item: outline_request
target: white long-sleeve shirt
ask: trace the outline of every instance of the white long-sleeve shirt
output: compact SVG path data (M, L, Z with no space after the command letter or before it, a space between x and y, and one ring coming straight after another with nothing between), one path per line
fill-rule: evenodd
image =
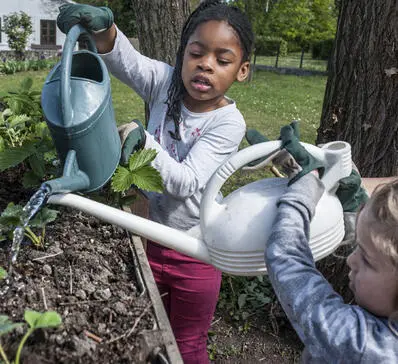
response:
M170 136L169 131L174 132L174 122L166 116L167 108L167 92L174 68L162 62L151 59L140 54L131 44L121 31L117 29L117 35L113 50L102 57L111 73L134 90L149 104L150 112L150 117L146 134L146 149L152 148L157 150L158 154L152 165L160 172L165 189L163 194L150 193L150 215L152 219L163 224L183 230L187 230L199 223L199 211L202 194L208 180L215 171L231 153L236 152L244 135L246 126L242 115L237 108L235 103L232 99L228 105L210 112L196 113L190 111L182 104L180 130L181 140L177 141Z

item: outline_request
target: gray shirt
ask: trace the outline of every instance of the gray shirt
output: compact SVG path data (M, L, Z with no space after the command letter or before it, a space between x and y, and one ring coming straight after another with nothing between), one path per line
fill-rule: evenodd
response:
M390 329L386 318L377 317L359 306L345 304L341 296L336 293L316 268L308 245L310 221L314 213L315 207L324 189L322 184L313 174L308 174L289 187L286 194L281 197L278 204L278 213L268 242L265 256L270 280L281 303L289 319L306 347L303 358L306 363L367 363L371 364L392 363L398 363L398 339Z
M123 33L118 30L114 48L111 52L102 56L110 72L133 89L149 104L150 114L145 148L152 148L157 150L158 154L152 165L160 172L164 184L165 190L163 194L149 193L150 205L150 214L152 219L163 224L183 230L187 230L199 223L199 211L200 201L206 184L211 176L230 154L236 152L245 132L245 122L234 101L229 99L229 104L213 111L202 113L195 113L190 111L182 104L181 122L180 126L181 140L177 141L171 138L169 131L174 131L174 122L166 117L167 107L166 103L168 89L174 68L166 64L141 55L130 43Z

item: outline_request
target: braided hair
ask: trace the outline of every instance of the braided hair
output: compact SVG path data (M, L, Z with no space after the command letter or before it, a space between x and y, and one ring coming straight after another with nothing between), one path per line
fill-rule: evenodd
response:
M247 17L239 8L225 4L222 0L204 0L190 15L184 25L182 30L179 48L177 53L176 62L170 85L168 91L168 98L166 102L168 106L167 117L171 118L174 122L175 128L175 132L170 132L170 135L177 140L181 140L179 129L179 125L181 116L181 104L186 92L181 75L182 71L182 67L185 49L189 39L199 25L205 22L214 20L227 22L234 30L240 42L243 54L242 59L242 63L250 60L254 41L254 37L251 25Z

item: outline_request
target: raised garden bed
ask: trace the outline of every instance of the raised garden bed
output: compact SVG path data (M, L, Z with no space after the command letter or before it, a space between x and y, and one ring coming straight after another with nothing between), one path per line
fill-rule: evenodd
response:
M0 301L0 314L7 315L14 321L22 322L25 308L39 311L54 310L61 315L63 323L58 329L37 330L27 342L22 353L22 360L26 363L101 363L182 362L146 258L140 239L129 235L126 231L74 210L61 208L56 221L46 228L45 250L38 250L26 242L22 247L14 269L16 274L7 292L2 295ZM34 191L23 191L19 174L14 171L0 173L0 212L11 202L24 204ZM2 337L1 342L10 359L14 358L17 346L25 329L21 327ZM0 243L0 266L8 268L10 242Z

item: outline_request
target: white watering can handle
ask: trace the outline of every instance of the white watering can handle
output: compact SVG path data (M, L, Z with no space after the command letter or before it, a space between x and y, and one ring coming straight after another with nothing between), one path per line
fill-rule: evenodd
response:
M210 179L205 189L201 202L200 219L202 228L207 226L209 221L217 211L217 205L216 198L221 188L228 178L235 172L249 163L262 157L268 156L270 161L276 152L280 150L281 146L281 141L270 141L249 146L230 156L228 160L221 166L217 170ZM350 144L340 141L326 143L322 148L317 147L311 144L301 143L310 154L325 166L325 170L322 181L327 192L335 187L339 180L350 175L352 169L351 152L351 148Z

